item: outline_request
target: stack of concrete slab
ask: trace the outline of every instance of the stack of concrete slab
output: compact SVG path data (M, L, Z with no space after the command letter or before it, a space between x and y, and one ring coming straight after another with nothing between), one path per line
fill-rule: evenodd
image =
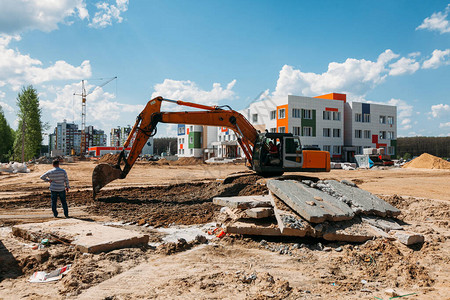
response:
M376 196L357 187L352 182L329 180L316 182L308 181L301 182L293 180L268 180L266 184L269 190L269 195L261 196L231 197L215 197L213 203L234 209L233 216L239 216L227 223L225 227L227 232L250 235L308 236L333 241L361 242L378 237L397 238L406 244L423 241L423 236L407 233L405 237L399 234L403 229L393 218L401 213L398 209Z

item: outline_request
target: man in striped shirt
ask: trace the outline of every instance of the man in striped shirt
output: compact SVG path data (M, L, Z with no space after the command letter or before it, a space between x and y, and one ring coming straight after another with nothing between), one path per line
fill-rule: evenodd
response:
M57 198L59 197L62 205L65 217L68 218L69 216L68 212L68 208L66 200L66 192L68 192L70 187L69 184L69 180L67 174L65 170L59 167L59 160L53 160L53 169L46 172L40 178L45 181L50 183L51 199L51 205L54 217L58 217L57 206Z

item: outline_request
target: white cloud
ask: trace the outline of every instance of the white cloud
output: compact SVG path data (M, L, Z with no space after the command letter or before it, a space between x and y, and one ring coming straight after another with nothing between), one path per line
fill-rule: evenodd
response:
M433 51L431 58L423 62L422 67L422 68L427 69L431 69L429 68L435 69L441 66L442 65L446 65L450 64L450 59L449 61L450 55L450 49L447 49L443 51L437 49Z
M128 9L129 0L116 0L116 4L110 4L106 2L99 2L95 5L99 11L96 12L94 17L89 25L90 26L96 28L104 28L111 25L115 21L120 24L123 20L120 13L126 12Z
M444 11L445 12L440 12L434 13L429 17L425 18L422 24L417 27L416 30L423 29L434 31L432 30L438 31L442 34L446 33L450 33L450 24L447 18L450 11L450 5L449 3Z
M123 119L123 114L131 113L135 116L142 111L145 105L138 105L122 104L115 99L115 95L104 91L102 88L95 88L95 86L86 82L86 90L93 90L93 92L87 96L86 107L86 119L87 125L94 124L101 125L104 127L112 127L116 126L117 121ZM52 87L48 88L49 93L55 93L56 95L52 100L48 99L40 94L40 102L41 106L45 112L50 114L58 123L65 119L69 121L80 122L81 118L81 97L73 94L81 92L81 83L75 83L62 87L64 88ZM134 122L134 119L130 119L130 122Z
M3 110L5 112L10 112L10 113L14 112L14 110L8 103L1 101L0 102L0 106ZM1 91L0 92L0 100L4 98L5 98L5 92Z
M415 52L413 52L408 54L408 57L414 57L412 58L417 57L421 55L421 52L419 51Z
M406 73L412 74L416 72L420 67L420 64L413 59L411 58L406 58L404 57L393 63L388 66L392 69L389 71L389 75L393 76L402 75Z
M431 115L435 118L437 118L450 117L450 105L446 104L437 104L439 105L435 105L431 106Z
M442 128L450 128L450 122L445 122L447 123L440 123L439 127Z
M152 98L159 96L169 99L190 101L201 104L208 105L217 105L220 100L231 99L235 99L235 92L232 90L237 80L233 80L227 84L226 88L224 89L220 83L213 83L213 86L211 90L203 90L194 82L188 80L184 81L180 81L168 79L164 79L163 83L155 84Z
M74 66L64 61L60 60L48 67L43 67L43 63L39 60L26 55L22 54L17 50L8 47L9 43L13 40L19 41L21 37L15 36L0 35L0 69L2 70L0 73L0 86L10 85L13 90L18 90L22 84L37 84L54 80L69 80L87 78L91 76L91 69L90 62L87 60L82 62L80 66Z
M361 59L348 58L345 62L341 63L333 62L329 63L327 71L321 74L303 72L288 65L284 65L279 74L276 88L273 94L274 97L282 97L288 95L303 95L308 96L317 95L333 91L346 93L350 95L360 96L365 94L379 84L383 82L388 74L388 70L386 66L390 61L400 56L389 49L379 55L377 61L373 61Z
M12 34L35 29L40 30L45 32L49 32L58 28L58 24L66 22L67 18L73 16L77 16L81 19L88 18L88 13L84 0L60 0L56 1L52 0L0 0L0 33Z

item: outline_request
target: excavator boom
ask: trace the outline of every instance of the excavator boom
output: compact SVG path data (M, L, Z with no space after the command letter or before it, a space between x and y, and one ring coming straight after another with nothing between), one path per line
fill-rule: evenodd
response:
M138 116L134 125L123 148L127 148L134 136L134 142L127 157L124 150L120 153L117 163L113 166L106 164L100 164L94 169L92 179L94 200L97 193L108 183L116 179L121 179L125 178L137 159L149 137L156 135L156 127L159 122L170 123L200 125L204 125L230 128L234 131L238 137L238 142L251 165L252 163L252 149L258 137L258 133L254 127L239 113L229 108L225 109L217 106L209 106L197 104L189 102L165 99L160 96L149 101L143 110ZM161 112L161 105L163 101L175 103L179 105L203 109L203 111L165 112ZM120 165L123 161L125 165L122 170Z

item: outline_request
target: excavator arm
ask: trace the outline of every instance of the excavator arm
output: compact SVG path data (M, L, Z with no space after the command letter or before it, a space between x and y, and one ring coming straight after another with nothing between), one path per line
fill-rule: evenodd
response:
M251 165L253 164L252 155L252 149L258 137L258 133L254 127L239 113L229 108L224 110L222 107L201 105L189 102L165 99L160 96L149 101L143 110L138 116L134 125L123 148L127 148L134 137L134 141L130 150L128 157L123 149L115 166L107 164L99 164L94 170L92 178L94 200L100 189L113 180L125 178L133 166L149 137L156 135L157 125L159 122L166 123L170 123L200 125L204 125L230 128L235 132L238 138L238 142ZM175 103L179 105L202 109L202 111L168 112L161 112L161 105L163 101ZM122 170L120 166L123 161L125 165Z

